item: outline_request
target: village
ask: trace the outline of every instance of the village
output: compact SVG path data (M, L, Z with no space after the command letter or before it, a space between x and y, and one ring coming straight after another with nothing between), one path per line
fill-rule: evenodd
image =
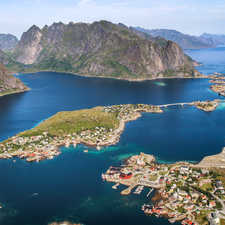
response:
M60 146L68 147L72 144L75 148L77 144L83 144L87 146L93 147L99 150L104 146L115 144L119 141L120 135L125 128L125 125L127 122L135 120L141 117L141 112L154 113L161 113L164 111L160 108L166 107L170 105L180 105L187 104L190 106L194 105L199 109L206 111L213 111L218 105L221 100L217 99L213 101L196 101L192 103L178 103L158 106L146 104L135 104L137 105L130 104L110 106L100 108L101 112L115 115L115 119L117 124L117 128L111 127L97 126L92 129L80 130L77 132L70 132L64 131L64 133L60 135L55 135L51 133L51 130L42 132L37 135L33 135L25 136L23 132L16 135L0 143L0 158L4 159L11 158L18 155L21 159L25 158L29 162L37 161L38 162L45 159L52 159L57 156L61 153ZM84 150L84 152L88 152L88 150ZM85 123L85 120L82 121Z
M142 206L143 212L148 215L165 216L171 224L177 221L181 221L182 224L219 224L221 220L225 221L225 206L223 201L225 198L225 191L224 187L225 183L224 175L207 169L203 169L198 166L184 162L173 164L164 165L154 164L155 159L154 156L141 153L139 155L135 155L126 160L126 165L118 166L111 166L106 173L101 175L105 181L117 183L111 187L115 189L120 185L119 184L129 186L120 193L123 195L127 195L133 192L135 194L140 194L144 188L148 188L149 192L147 198L154 189L158 189L155 193L157 199L153 204L147 203Z
M53 136L50 132L46 131L36 136L24 136L19 134L12 137L0 143L0 158L4 159L11 158L18 155L21 159L25 158L29 162L37 161L38 162L45 159L52 159L56 156L58 156L61 152L59 148L61 146L69 147L72 144L75 148L77 144L84 144L88 146L95 147L100 150L101 146L106 146L117 143L119 139L120 134L124 129L125 123L129 121L135 120L141 116L140 112L146 112L161 113L162 111L159 107L151 105L143 104L131 105L130 103L125 105L112 106L104 107L103 106L101 110L105 113L115 113L119 125L117 129L102 127L95 127L94 129L82 130L79 132L68 133L61 136ZM86 152L88 151L84 150Z

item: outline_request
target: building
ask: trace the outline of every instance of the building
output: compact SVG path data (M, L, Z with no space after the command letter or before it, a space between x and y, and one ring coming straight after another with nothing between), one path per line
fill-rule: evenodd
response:
M128 179L132 178L132 173L130 173L124 174L126 173L121 173L119 176L120 179Z
M184 171L188 171L190 169L186 166L182 166L181 165L180 170Z

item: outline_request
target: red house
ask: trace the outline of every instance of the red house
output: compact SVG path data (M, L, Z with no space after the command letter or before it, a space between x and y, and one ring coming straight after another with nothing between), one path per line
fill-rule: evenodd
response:
M126 173L121 173L119 176L119 178L124 179L128 179L132 178L132 173L124 174Z

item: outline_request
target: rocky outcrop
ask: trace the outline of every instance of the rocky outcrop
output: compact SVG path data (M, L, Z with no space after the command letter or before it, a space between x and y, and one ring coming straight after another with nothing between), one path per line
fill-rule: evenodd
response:
M28 87L24 84L22 82L19 78L14 77L6 68L1 62L0 65L0 96L13 93L26 91L29 90L29 87Z
M132 80L141 79L148 79L160 77L194 77L202 75L192 67L181 49L176 43L170 41L166 43L164 48L160 47L155 41L155 43L134 33L125 27L122 27L107 21L101 21L90 24L82 23L69 23L68 25L61 23L55 23L50 26L45 26L42 30L33 25L27 32L23 33L22 37L15 50L13 55L16 61L24 64L31 65L29 69L40 70L51 70L61 72L68 72L82 75L119 78Z
M79 223L74 224L76 223L71 223L67 221L63 221L65 222L58 222L60 223L55 222L47 225L83 225Z

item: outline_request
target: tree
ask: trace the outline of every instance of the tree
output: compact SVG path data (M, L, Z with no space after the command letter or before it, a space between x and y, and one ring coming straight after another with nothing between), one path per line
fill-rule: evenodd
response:
M222 204L220 202L216 202L216 208L218 209L222 209Z

